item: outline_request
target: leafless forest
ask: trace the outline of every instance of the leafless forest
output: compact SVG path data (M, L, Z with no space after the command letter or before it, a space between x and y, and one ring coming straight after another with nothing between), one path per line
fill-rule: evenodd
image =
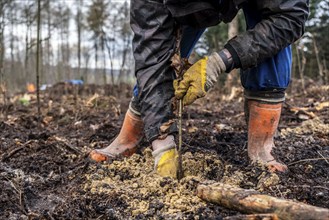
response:
M44 0L40 1L40 14L38 14L38 5L36 0L2 0L0 4L0 75L2 91L19 91L25 88L27 83L36 83L36 61L39 56L39 66L40 84L52 84L72 79L82 79L85 83L108 84L117 84L121 82L133 82L133 61L131 47L132 34L129 24L129 1L119 0L60 0L56 1ZM306 30L305 37L294 45L294 62L293 73L294 79L303 79L308 78L326 84L328 80L328 8L328 1L311 1L312 11ZM228 39L243 31L245 27L243 15L239 15L230 25L222 25L210 28L197 45L196 56L220 49ZM37 41L38 15L40 16L39 37L39 42ZM37 45L41 46L37 57ZM228 87L232 86L230 81Z
M292 45L293 55L292 78L283 107L281 119L275 142L274 156L287 165L289 170L285 173L272 173L260 166L249 163L247 149L247 130L243 108L243 91L240 84L238 71L223 75L218 84L209 94L183 110L183 146L182 150L184 177L181 181L158 176L154 171L154 162L149 142L143 141L139 144L138 152L129 158L120 158L116 161L96 164L88 159L88 153L93 149L106 147L118 134L131 97L134 80L134 63L131 44L132 36L129 21L130 0L0 0L0 219L211 219L240 220L267 219L313 219L304 217L317 210L316 219L328 219L329 195L329 0L310 0L311 11L304 36ZM192 62L204 55L221 49L227 40L244 31L246 27L243 14L239 13L232 23L209 28L199 41L191 57ZM220 203L205 197L208 187L221 193L227 193ZM264 210L264 204L272 204L271 209ZM234 204L245 199L246 203ZM262 201L259 207L255 201Z

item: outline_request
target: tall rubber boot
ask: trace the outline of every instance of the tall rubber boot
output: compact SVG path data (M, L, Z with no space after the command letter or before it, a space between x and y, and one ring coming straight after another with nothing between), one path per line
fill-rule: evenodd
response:
M281 163L277 162L271 153L274 143L273 139L277 129L281 113L282 107L282 103L265 103L260 101L248 100L249 119L248 122L248 154L250 159L254 162L259 162L265 165L272 172L281 171L279 172L284 172L287 170L287 166Z
M130 156L136 152L138 144L144 136L143 131L144 124L140 117L134 114L129 108L125 116L124 121L119 134L115 139L110 145L103 149L96 149L90 152L89 157L93 160L97 162L105 161L122 155L127 157Z

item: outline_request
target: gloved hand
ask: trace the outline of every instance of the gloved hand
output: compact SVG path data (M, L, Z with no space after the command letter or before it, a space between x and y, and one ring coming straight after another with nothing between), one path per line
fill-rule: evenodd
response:
M207 91L214 86L215 82L216 82L219 75L226 70L226 66L222 59L218 54L219 53L213 52L208 58L207 56L201 59L190 67L183 76L183 78L181 81L177 80L174 80L175 97L178 99L183 99L183 104L188 105L192 103L197 99L205 96Z

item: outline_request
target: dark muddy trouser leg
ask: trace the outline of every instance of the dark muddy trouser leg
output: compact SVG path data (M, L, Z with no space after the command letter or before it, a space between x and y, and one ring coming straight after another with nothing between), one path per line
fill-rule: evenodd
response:
M174 133L177 129L176 125L172 124L166 131L160 130L160 126L174 118L171 100L174 95L173 82L175 75L174 71L170 65L170 60L174 53L175 39L174 21L166 7L160 1L154 0L131 0L131 27L134 33L133 43L133 47L135 62L135 74L137 78L138 95L137 100L142 119L144 122L144 129L146 137L149 141L152 141L164 133L167 134Z

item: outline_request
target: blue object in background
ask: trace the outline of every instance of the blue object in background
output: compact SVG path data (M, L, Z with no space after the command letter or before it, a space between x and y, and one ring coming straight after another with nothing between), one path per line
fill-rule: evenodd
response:
M84 84L83 80L77 79L72 79L70 80L69 80L64 81L73 85L83 85Z

